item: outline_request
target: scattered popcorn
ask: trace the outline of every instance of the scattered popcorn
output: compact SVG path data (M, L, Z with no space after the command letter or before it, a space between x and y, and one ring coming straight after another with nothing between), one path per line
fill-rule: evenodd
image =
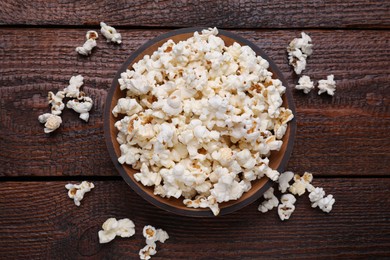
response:
M333 195L329 195L326 197L325 198L325 193L323 189L323 188L316 187L309 195L309 198L312 203L312 207L314 208L318 206L322 211L329 213L332 209L333 204L335 203L335 198L334 200Z
M72 100L69 100L67 103L67 108L70 108L74 110L75 112L80 113L80 114L79 118L87 122L88 122L89 118L89 112L91 109L93 105L93 102L91 98L86 96L81 96L80 98Z
M146 239L146 243L147 245L139 251L140 259L150 259L152 255L154 255L157 253L156 248L156 242L158 241L162 243L164 243L169 237L167 232L161 229L157 229L150 225L148 225L143 228L143 235Z
M69 190L68 193L69 198L73 199L76 206L80 206L80 203L81 201L84 197L85 193L86 193L90 191L94 188L94 184L90 182L84 181L80 184L70 184L70 183L65 185L65 188Z
M104 222L102 226L103 230L98 231L99 241L101 243L107 243L111 241L117 236L119 236L125 238L133 236L135 233L135 227L134 222L127 218L118 220L114 218L109 218Z
M334 75L328 75L326 80L319 80L318 82L318 86L319 90L318 95L319 95L325 92L329 95L333 96L336 89L336 83L334 80Z
M276 181L280 173L269 167L268 157L272 151L278 151L282 145L282 139L287 129L287 124L294 116L291 110L282 107L282 96L286 89L279 80L272 78L268 62L257 55L249 46L242 46L237 43L227 47L221 38L217 36L218 30L214 28L195 33L189 39L176 43L169 39L151 55L147 55L132 65L132 69L122 73L119 81L120 89L126 92L126 96L120 99L112 111L113 115L121 118L114 124L118 131L117 139L120 145L121 156L117 159L121 164L125 163L140 171L133 177L146 186L154 186L154 194L163 197L183 198L183 202L187 207L198 208L210 208L214 215L219 214L219 203L238 199L251 188L251 181L265 177Z
M279 190L283 193L287 192L286 191L290 186L289 182L293 179L294 175L294 173L289 171L287 172L283 172L285 173L280 174L280 176L278 180L279 186Z
M304 194L307 189L310 192L314 190L314 188L311 184L313 177L311 173L305 172L303 176L302 177L297 174L294 175L294 182L289 188L289 190L292 194L300 196Z
M278 214L280 218L282 221L287 219L288 220L294 211L295 209L294 203L296 202L296 198L291 194L284 194L281 198L281 204L279 204L278 209Z
M312 54L312 44L310 44L311 40L310 36L309 36L303 32L301 33L302 37L303 38L295 38L292 40L287 48L287 50L289 58L289 64L293 66L294 68L295 73L299 75L305 69L306 65L306 58Z
M97 46L96 40L98 37L98 36L97 32L93 31L88 31L86 35L86 41L83 45L82 47L77 47L76 50L79 54L87 56L91 54L92 49Z
M259 205L258 210L262 212L263 213L265 213L273 208L278 206L279 202L279 201L275 195L274 194L274 189L271 187L265 192L263 196L265 200Z
M309 76L307 76L303 75L305 76L301 76L298 81L298 85L295 86L295 89L299 90L303 90L304 93L307 94L314 88L314 85L313 81L311 81Z
M62 91L65 93L66 97L73 98L78 98L80 94L80 90L81 86L85 83L83 81L84 79L82 75L78 75L76 76L72 76L70 80L69 81L69 85Z
M109 26L103 22L100 23L101 28L101 32L103 36L107 39L108 42L110 42L110 41L115 43L120 44L122 39L121 34L117 32L115 28L110 26Z
M62 121L61 117L53 114L47 113L43 114L38 117L39 122L45 124L44 132L46 133L50 133L54 131L59 128L62 122Z
M65 105L63 102L63 100L65 96L65 92L63 91L58 91L55 95L52 91L48 92L48 99L49 103L51 106L51 113L54 115L60 115L65 106Z

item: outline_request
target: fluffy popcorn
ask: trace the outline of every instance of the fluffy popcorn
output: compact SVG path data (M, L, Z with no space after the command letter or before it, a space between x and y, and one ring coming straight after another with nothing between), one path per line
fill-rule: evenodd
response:
M121 34L117 32L115 28L110 26L109 26L103 22L100 23L101 28L101 32L103 36L107 39L107 42L111 42L110 41L115 43L120 44L122 40Z
M45 124L44 132L46 133L50 133L54 131L59 128L62 122L62 121L61 117L50 113L46 113L39 116L38 119L40 123Z
M307 94L313 89L314 89L314 85L313 81L311 81L309 76L303 75L305 76L301 76L298 81L298 85L295 86L295 89L299 90L303 90L304 93Z
M328 75L326 80L319 80L318 82L318 86L319 90L318 95L322 95L321 94L326 92L329 95L333 96L336 89L336 83L334 80L334 75Z
M67 108L73 109L76 112L80 114L79 118L87 122L88 122L89 118L89 112L91 109L93 105L93 102L91 98L86 96L84 96L79 99L69 100L67 103Z
M52 91L48 92L48 99L49 103L51 106L51 113L54 115L60 115L65 106L66 105L62 102L65 97L66 92L62 91L58 91L55 95Z
M318 206L321 210L327 213L329 213L332 209L333 204L335 203L335 198L334 200L333 195L329 195L326 197L325 198L325 193L323 189L323 188L316 187L309 195L309 198L312 203L312 207L314 208Z
M162 243L164 243L169 237L167 232L161 229L157 229L154 227L150 225L146 225L143 229L143 236L145 237L146 241L146 246L139 251L140 259L150 259L152 255L154 255L157 253L156 248L156 242L158 241Z
M119 236L125 238L133 236L135 233L135 227L134 223L130 219L126 218L118 220L115 218L109 218L103 223L102 228L103 230L98 231L99 242L102 243L107 243L111 241L117 236Z
M70 183L65 185L65 188L68 189L68 195L70 199L73 199L76 206L80 206L80 203L81 201L84 197L85 193L89 192L94 188L94 184L90 182L84 181L80 184L70 184Z
M278 181L279 185L279 191L282 191L280 192L285 193L290 186L289 183L293 178L294 177L294 173L289 171L287 172L283 172L285 173L280 174Z
M82 75L78 75L76 76L72 76L70 80L69 79L69 84L68 86L64 88L63 92L65 93L66 97L73 98L78 98L80 94L80 90L81 86L85 83L83 81L84 79Z
M296 202L296 198L291 194L284 194L281 198L281 204L278 205L278 214L280 218L282 221L287 219L288 220L294 211L295 209L294 203Z
M98 36L97 32L93 31L88 31L86 35L86 42L82 45L84 46L78 47L76 48L76 52L80 53L79 54L87 56L91 54L92 49L97 46L96 40L98 37Z
M288 56L289 60L289 64L293 66L294 68L295 73L299 75L305 69L306 65L306 58L312 54L312 44L310 44L311 40L310 36L309 36L303 32L301 33L302 37L300 38L295 38L292 40L287 48Z
M263 196L265 200L259 205L258 210L262 212L262 213L266 213L268 211L273 209L273 208L278 206L279 202L278 198L274 195L274 189L271 187L265 192Z
M268 62L259 56L248 46L242 46L237 43L227 47L215 27L201 32L195 32L192 38L176 43L170 39L150 55L146 55L123 73L118 81L120 89L126 92L126 96L118 101L112 112L114 116L119 118L115 125L119 132L117 138L120 145L121 155L118 160L121 164L125 163L140 171L133 176L145 186L154 186L154 194L163 197L183 198L183 202L187 207L198 208L209 208L216 216L219 212L219 203L238 199L251 188L251 181L265 177L277 180L280 174L269 166L268 157L272 151L278 151L282 145L282 139L287 129L287 124L293 117L291 110L282 107L282 96L286 89L279 80L272 78Z
M314 190L314 188L311 184L313 177L311 173L305 172L303 176L302 177L297 174L294 175L294 182L289 188L289 190L292 194L300 196L304 194L306 191L307 190L310 192Z

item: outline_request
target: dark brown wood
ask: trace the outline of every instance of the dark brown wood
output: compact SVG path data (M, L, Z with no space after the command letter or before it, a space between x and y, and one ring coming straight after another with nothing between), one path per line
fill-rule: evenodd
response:
M1 28L0 33L0 51L2 59L0 69L0 176L73 176L77 175L102 176L114 176L118 175L109 158L104 141L102 116L107 92L116 72L129 55L143 43L168 30L121 30L123 37L123 44L119 46L107 43L101 37L91 56L86 58L77 55L74 49L83 43L86 29L13 29ZM390 126L390 64L390 31L324 30L308 30L315 45L313 55L309 58L307 69L303 72L316 81L333 73L337 82L337 89L334 97L320 96L313 92L308 95L293 90L294 99L297 109L297 135L291 160L288 168L298 172L307 170L323 176L356 175L389 175L390 145L388 130ZM89 123L82 122L74 112L66 110L63 116L64 123L58 131L49 135L43 134L43 126L36 120L39 114L49 111L46 101L47 92L65 87L70 77L79 73L85 77L84 90L95 100ZM283 73L291 89L298 80L288 63L285 48L291 39L298 36L301 31L278 31L246 30L235 32L258 45L272 58Z
M113 25L129 26L180 27L203 26L217 26L227 28L306 28L310 27L361 28L390 28L390 5L388 1L369 1L363 0L333 1L310 1L298 0L293 2L285 1L253 1L243 0L225 1L221 0L213 1L198 0L194 1L129 1L125 2L115 1L94 1L54 3L43 0L34 1L20 0L5 0L0 3L0 24L62 25L96 25L101 21L108 22Z
M299 259L318 259L383 257L390 255L390 201L388 195L390 179L362 178L314 178L314 185L323 187L328 194L333 194L336 199L333 211L329 214L324 213L317 208L312 209L306 193L298 198L295 211L290 220L283 222L278 219L276 210L263 214L257 211L259 201L237 212L223 217L199 219L177 216L154 207L135 194L123 181L95 182L96 188L86 195L80 207L75 206L72 200L68 199L65 187L66 182L0 182L0 259L78 259L90 257L96 258L137 259L138 251L145 243L142 233L143 226L149 224L166 230L171 237L163 244L158 244L158 253L154 259L211 259L252 259L281 257ZM110 217L133 219L136 226L136 234L130 238L117 238L108 244L100 245L96 234L104 221Z

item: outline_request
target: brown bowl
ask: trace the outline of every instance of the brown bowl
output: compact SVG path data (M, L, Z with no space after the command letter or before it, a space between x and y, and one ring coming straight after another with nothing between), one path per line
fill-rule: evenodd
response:
M146 55L150 55L167 40L172 39L175 43L193 36L194 31L200 31L205 28L186 28L175 30L159 36L149 41L143 45L131 55L118 71L114 79L106 100L104 115L104 129L106 142L110 156L116 168L127 183L134 191L146 200L156 206L165 210L181 215L196 217L207 217L214 216L210 209L196 209L186 207L182 202L182 198L177 199L173 198L167 199L153 194L153 187L146 187L135 180L133 175L137 172L128 165L119 163L120 152L119 145L116 139L118 132L114 125L118 119L113 116L111 112L119 98L125 97L125 91L120 90L118 81L120 74ZM226 45L230 45L236 42L240 44L249 46L259 55L269 62L269 69L273 74L273 78L280 79L285 87L286 85L286 92L283 97L283 106L292 110L295 116L295 109L293 99L287 83L282 74L271 59L258 47L249 41L235 34L220 29L218 36L224 40ZM266 177L252 181L252 188L239 199L234 201L225 202L220 204L220 215L224 215L238 210L252 203L260 197L272 185L272 181ZM296 122L294 118L289 124L285 135L283 138L283 144L280 151L273 152L269 158L269 164L271 168L276 169L280 172L283 172L292 151L295 136L296 126Z

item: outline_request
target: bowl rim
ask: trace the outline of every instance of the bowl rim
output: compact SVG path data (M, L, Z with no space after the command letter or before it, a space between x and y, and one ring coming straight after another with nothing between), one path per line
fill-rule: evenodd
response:
M141 53L154 44L165 39L167 40L171 37L180 34L185 34L199 32L208 27L190 27L188 28L176 29L160 35L146 42L140 47L131 53L131 54L121 66L117 72L108 91L106 101L104 105L103 121L104 125L104 135L107 148L112 162L117 170L128 185L141 197L158 208L180 215L190 217L215 217L210 209L183 209L175 207L166 203L163 203L151 196L139 187L130 177L122 165L118 162L118 158L115 151L111 137L110 129L110 119L111 113L110 108L115 91L118 86L118 80L122 72L125 72L134 59L138 57ZM238 35L228 31L218 29L218 35L222 35L233 39L242 45L246 45L256 52L256 54L267 60L269 64L269 68L282 83L286 88L285 94L288 108L292 111L294 118L288 124L290 134L285 151L279 165L276 170L280 172L284 171L292 152L296 133L296 116L295 107L292 94L282 73L273 61L262 49L250 41ZM273 185L273 181L268 178L265 184L251 196L240 202L230 206L222 208L218 216L222 216L240 210L258 199Z

